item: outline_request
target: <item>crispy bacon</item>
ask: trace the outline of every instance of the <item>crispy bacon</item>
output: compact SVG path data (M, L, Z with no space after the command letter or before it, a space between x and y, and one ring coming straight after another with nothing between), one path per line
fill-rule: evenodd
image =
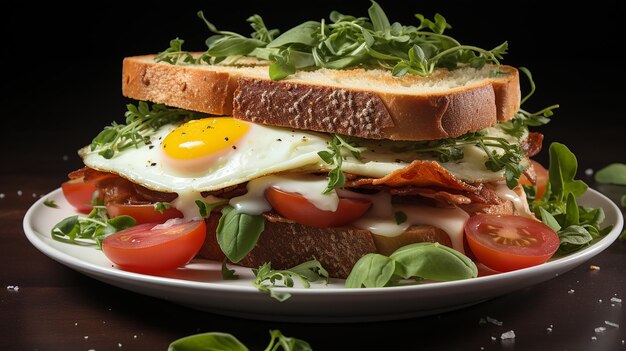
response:
M520 146L524 152L528 157L532 157L536 155L541 151L542 147L542 143L544 138L543 134L535 132L529 132L528 138L521 142Z
M450 204L456 205L473 203L490 204L500 204L501 200L493 190L480 185L472 185L457 178L435 161L426 161L416 160L406 167L391 173L382 178L356 178L352 175L348 176L345 186L351 188L366 188L387 191L393 195L408 196L419 196L431 198Z

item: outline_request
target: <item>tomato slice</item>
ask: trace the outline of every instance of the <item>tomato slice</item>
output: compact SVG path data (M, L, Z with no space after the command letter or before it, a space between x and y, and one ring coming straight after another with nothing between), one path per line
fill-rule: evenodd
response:
M466 237L471 250L478 260L491 269L502 272L510 271L538 265L547 261L556 251L561 243L558 236L551 228L544 224L531 218L509 215L498 215L478 214L469 218L465 227Z
M287 192L271 187L266 190L265 195L267 200L280 215L301 224L314 227L336 227L346 225L361 217L371 207L371 202L363 199L358 199L340 198L338 207L335 212L322 210L318 208L303 196L297 193Z
M82 178L78 179L73 179L62 183L62 190L65 197L68 202L79 211L87 213L92 210L92 197L97 188L92 182L84 182Z
M533 160L531 160L532 165L536 173L536 184L537 190L536 199L539 199L545 194L547 185L549 179L548 172L541 164ZM520 184L530 186L534 184L525 176L523 174L519 181Z
M107 258L125 270L142 273L156 273L177 268L185 265L195 256L204 242L206 234L206 225L203 220L180 223L166 223L157 227L158 223L147 223L123 230L107 237L103 240L102 249Z
M137 204L137 205L113 203L108 203L106 206L110 216L115 217L121 215L127 215L132 217L136 220L137 224L150 223L162 223L173 218L182 218L183 214L175 208L173 207L166 209L162 213L156 210L155 209L153 204Z

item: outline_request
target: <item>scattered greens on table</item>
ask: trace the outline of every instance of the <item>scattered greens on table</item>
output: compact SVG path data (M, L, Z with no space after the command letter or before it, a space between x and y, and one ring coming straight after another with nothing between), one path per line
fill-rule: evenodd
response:
M218 332L210 332L183 337L169 344L168 351L248 351L249 349L235 337L231 334ZM290 337L285 336L278 330L270 330L271 339L268 345L265 349L267 351L312 351L311 346L306 341Z

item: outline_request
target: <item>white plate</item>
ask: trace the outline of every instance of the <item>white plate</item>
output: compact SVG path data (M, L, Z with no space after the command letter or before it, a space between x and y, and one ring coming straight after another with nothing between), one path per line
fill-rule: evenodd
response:
M91 277L119 287L214 313L249 318L280 321L321 322L345 322L387 320L429 315L460 308L548 280L573 268L606 249L618 236L623 225L622 214L615 204L597 191L589 190L579 201L586 206L603 208L606 215L605 225L614 225L613 229L607 236L587 249L549 262L542 265L516 271L459 281L431 283L401 287L362 289L343 289L343 280L332 280L329 285L314 285L310 289L296 288L282 290L292 294L291 298L281 303L260 292L250 285L250 281L253 276L250 269L235 267L242 279L235 281L221 281L221 263L204 260L195 260L184 269L180 269L165 276L150 276L123 271L113 267L100 250L63 243L50 239L50 229L60 220L75 213L63 196L61 190L57 189L35 203L27 212L23 223L26 236L35 247L54 260ZM60 209L47 208L42 202L46 199L55 200Z

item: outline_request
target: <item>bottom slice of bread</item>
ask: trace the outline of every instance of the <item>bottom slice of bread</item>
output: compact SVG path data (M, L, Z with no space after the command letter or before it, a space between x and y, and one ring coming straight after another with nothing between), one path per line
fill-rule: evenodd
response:
M348 226L332 228L316 228L295 223L275 222L266 221L265 228L254 249L242 260L235 264L246 267L256 268L267 262L271 262L273 269L286 269L316 258L328 272L331 277L346 279L355 263L363 256L369 253L378 253L389 255L398 248L415 242L437 242L451 247L451 242L448 235L440 229L430 226L413 226L397 237L387 237L373 234L367 230ZM207 220L207 239L198 256L214 260L223 260L224 256L218 245L215 234L219 217L219 213L213 213Z

